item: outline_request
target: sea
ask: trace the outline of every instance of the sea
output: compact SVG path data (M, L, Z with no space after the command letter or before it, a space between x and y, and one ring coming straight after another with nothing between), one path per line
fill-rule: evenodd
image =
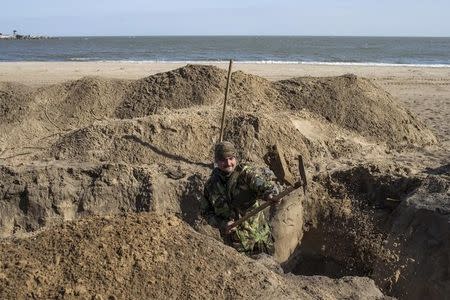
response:
M30 61L116 61L139 62L225 62L231 59L241 63L282 64L290 63L299 64L327 64L382 65L393 66L397 65L439 67L450 67L450 37L358 37L294 36L121 36L119 37L60 37L48 39L24 40L0 40L0 61L5 62Z

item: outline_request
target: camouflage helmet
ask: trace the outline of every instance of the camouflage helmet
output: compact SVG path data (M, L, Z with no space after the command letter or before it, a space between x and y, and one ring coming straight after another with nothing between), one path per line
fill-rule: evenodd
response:
M236 150L235 146L230 142L226 141L218 142L215 146L214 153L214 157L216 161L219 160L234 156L235 157L237 153Z

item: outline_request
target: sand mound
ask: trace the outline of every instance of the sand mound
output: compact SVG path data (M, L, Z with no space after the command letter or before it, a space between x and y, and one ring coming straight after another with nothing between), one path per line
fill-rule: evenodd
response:
M49 144L55 138L69 130L84 126L98 120L108 118L113 112L115 107L121 100L123 89L128 85L125 81L101 79L94 77L88 77L77 80L32 90L21 86L10 86L7 95L12 95L10 98L0 95L0 103L7 105L12 109L7 108L1 112L7 112L0 122L5 130L0 133L0 149L7 149L6 157L32 154L33 150L40 150Z
M298 277L285 277L268 269L258 262L240 255L230 248L214 240L198 234L175 217L163 217L150 214L142 214L113 218L91 218L58 226L38 234L31 239L21 239L0 242L2 261L0 268L0 277L1 285L0 294L2 298L43 298L78 297L100 299L122 298L145 299L194 298L220 298L247 299L252 298L275 299L289 299L296 298L307 299L328 298L339 299L350 298L378 299L383 296L371 280L360 278L344 278L336 281L321 277L306 278Z
M275 88L273 83L263 78L251 74L247 74L240 71L232 73L232 80L230 85L229 106L237 110L241 110L250 112L263 111L269 112L286 109L278 103L279 91Z
M39 91L36 96L36 101L43 103L46 106L47 114L54 124L56 124L60 129L77 128L85 125L100 119L111 117L116 107L121 103L124 92L129 84L125 81L108 79L96 77L85 77L80 79L39 89Z
M417 144L421 145L435 143L436 139L429 129L408 111L397 104L389 94L366 79L350 74L338 77L318 78L297 78L278 82L274 84L281 95L278 99L291 109L305 109L318 114L322 116L331 122L348 129L354 130L364 136L369 137L380 142L387 142L394 147L409 144Z
M209 105L220 99L223 93L223 87L226 80L226 75L224 71L214 67L189 65L185 67L164 73L153 75L131 83L129 88L125 95L122 104L116 108L115 115L120 118L131 118L147 116L156 113L163 108L184 108L199 105Z

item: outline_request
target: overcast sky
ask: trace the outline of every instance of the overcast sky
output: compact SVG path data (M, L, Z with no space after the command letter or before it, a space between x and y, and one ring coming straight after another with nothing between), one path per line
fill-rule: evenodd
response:
M0 31L4 34L11 33L14 29L23 34L38 34L54 36L151 35L320 35L393 36L450 36L450 0L325 0L279 0L229 0L225 1L187 0L165 0L160 1L138 0L119 1L115 0L0 0Z

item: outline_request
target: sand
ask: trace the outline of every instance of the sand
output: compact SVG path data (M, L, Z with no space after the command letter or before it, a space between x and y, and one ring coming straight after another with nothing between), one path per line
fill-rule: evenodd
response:
M348 73L372 79L391 94L435 131L436 135L444 141L450 140L450 68L441 68L398 66L366 66L344 65L313 65L285 64L245 64L234 62L233 69L260 76L272 81L301 76L336 76ZM33 87L64 82L64 81L78 79L84 76L98 76L111 78L136 80L150 75L171 70L186 65L181 63L119 62L1 62L0 67L0 82L5 81L19 82ZM229 67L227 63L210 64L225 69Z
M0 69L0 176L0 250L3 262L0 266L0 293L4 298L74 296L102 299L108 295L165 298L174 296L200 298L251 298L263 296L270 298L380 298L381 294L374 283L386 294L405 299L440 299L449 293L445 275L448 270L450 177L448 120L449 78L447 69L302 65L235 65L231 86L225 138L236 142L240 158L266 170L268 149L276 142L284 149L287 166L294 175L298 173L297 156L303 155L309 182L307 196L298 190L288 197L271 214L275 243L275 260L258 260L258 266L222 243L214 230L198 221L202 187L210 172L212 146L217 136L227 66L119 63L2 63ZM261 273L272 282L261 295L251 291L258 277L244 275ZM299 275L323 275L309 277L280 274L281 269ZM157 268L168 270L163 276L153 277ZM201 280L211 289L204 291L196 288ZM115 228L116 239L111 239L110 228ZM179 249L191 255L181 258ZM151 280L144 284L139 279L143 276ZM131 232L129 242L121 235ZM233 265L240 265L240 269L227 270ZM234 285L235 279L243 280L239 286ZM223 252L229 261L224 267ZM222 273L235 276L231 281ZM115 263L123 269L110 268ZM184 274L182 281L175 274Z

